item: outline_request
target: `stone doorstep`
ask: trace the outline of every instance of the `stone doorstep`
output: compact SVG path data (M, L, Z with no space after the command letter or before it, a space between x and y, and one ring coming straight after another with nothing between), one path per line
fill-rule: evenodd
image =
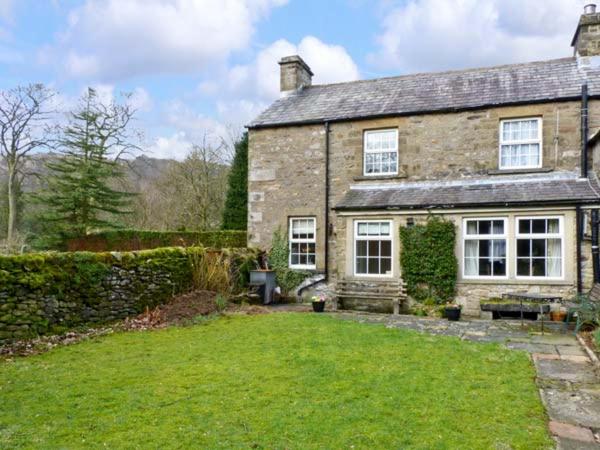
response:
M551 434L559 437L570 439L578 441L592 443L596 442L593 432L588 428L581 427L562 422L550 421L549 425L549 429Z
M556 360L560 359L560 357L557 353L552 354L544 353L532 353L531 355L534 360L534 361L541 360Z
M558 353L562 356L566 355L577 356L584 356L587 354L577 345L567 345L569 346L561 345L557 345L556 347L558 351Z

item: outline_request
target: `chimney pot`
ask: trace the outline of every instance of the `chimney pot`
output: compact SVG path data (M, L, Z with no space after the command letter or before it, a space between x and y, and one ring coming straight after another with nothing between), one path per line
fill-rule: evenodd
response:
M313 73L310 68L301 57L297 55L283 57L279 62L280 68L280 90L283 95L302 89L311 85Z
M596 13L596 4L592 3L591 3L584 6L584 14L592 14Z

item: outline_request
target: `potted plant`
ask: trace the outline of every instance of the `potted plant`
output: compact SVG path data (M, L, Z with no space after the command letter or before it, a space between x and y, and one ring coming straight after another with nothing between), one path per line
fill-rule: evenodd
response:
M450 321L459 321L461 312L461 306L457 304L453 303L447 303L444 307L444 313L446 318Z
M561 308L557 310L550 311L550 317L552 321L557 322L563 322L565 321L567 316L567 312L562 308Z
M320 295L322 296L313 296L311 299L312 303L313 311L319 313L324 311L326 299L325 296Z

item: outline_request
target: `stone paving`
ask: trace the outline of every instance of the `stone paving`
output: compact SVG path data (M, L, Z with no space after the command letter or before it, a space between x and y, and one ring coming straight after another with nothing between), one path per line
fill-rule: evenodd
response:
M523 329L519 321L462 320L454 323L443 319L424 318L413 316L399 316L346 312L331 313L331 316L346 320L354 320L365 323L380 323L389 328L404 328L431 334L454 336L464 340L480 342L498 342L510 349L529 352L537 372L536 382L549 417L549 429L556 441L558 449L600 449L600 377L591 361L571 332L563 334L560 327L553 323L547 324L546 333L541 334L537 322L527 322Z

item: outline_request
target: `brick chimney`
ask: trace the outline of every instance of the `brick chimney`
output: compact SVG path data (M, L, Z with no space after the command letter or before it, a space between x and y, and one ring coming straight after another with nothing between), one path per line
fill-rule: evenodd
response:
M600 13L596 13L596 4L589 4L584 7L584 12L581 17L571 44L574 48L574 55L580 57L587 57L600 56Z
M299 55L283 57L279 62L280 68L280 92L284 95L301 89L311 85L313 73L309 67Z

